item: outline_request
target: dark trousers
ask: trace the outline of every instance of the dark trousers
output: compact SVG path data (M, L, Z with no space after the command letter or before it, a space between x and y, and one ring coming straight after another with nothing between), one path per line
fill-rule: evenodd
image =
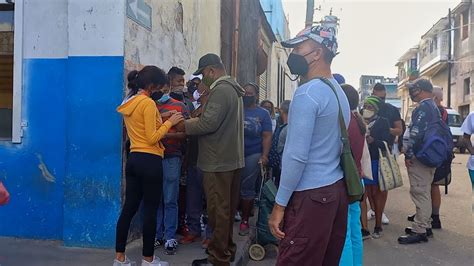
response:
M207 207L209 224L214 231L208 248L209 254L208 261L215 265L230 265L231 258L235 257L236 249L236 245L233 241L233 229L234 217L239 200L241 168L236 170L227 172L203 172L204 180L203 180L207 201Z
M143 198L144 215L143 228L143 256L150 257L154 255L154 243L156 231L157 216L157 212L161 199L163 187L163 177L162 158L156 155L145 153L132 152L126 164L126 191L125 202L117 224L116 239L116 252L125 252L125 248L129 229L132 218L136 213Z
M201 236L201 216L203 213L204 188L203 187L203 174L201 170L195 165L189 165L187 173L187 180L186 203L186 215L188 228L190 233L194 235ZM206 230L205 239L210 239L212 232L211 227L207 223Z
M347 226L348 204L349 203L344 181L341 180L332 185L320 188L294 192L285 210L283 230L286 234L280 245L277 265L282 266L302 266L306 265L311 266L328 265L326 266L338 265L342 252L345 240Z

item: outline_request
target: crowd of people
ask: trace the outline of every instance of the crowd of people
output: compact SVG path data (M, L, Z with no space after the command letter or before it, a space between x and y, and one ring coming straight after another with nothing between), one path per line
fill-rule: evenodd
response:
M236 246L232 239L234 219L240 220L239 235L249 235L249 220L253 213L261 177L261 170L268 167L270 150L280 159L284 146L290 101L284 101L277 109L271 101L259 99L259 86L252 82L242 87L232 78L227 75L221 59L216 55L207 53L199 62L199 69L187 78L184 70L173 66L167 73L155 66L146 66L142 70L130 72L128 76L129 93L117 111L123 115L128 136L128 158L126 166L126 192L125 203L117 224L116 259L113 265L129 265L130 261L125 255L125 247L132 218L138 210L142 199L144 203L143 234L143 265L158 265L163 262L154 255L154 250L162 247L167 255L177 254L178 246L200 241L210 258L195 261L193 265L204 265L210 263L217 265L226 265L235 258ZM274 167L276 175L280 166L278 162ZM276 130L278 139L273 136Z
M442 104L442 90L423 77L408 84L411 99L417 104L407 128L397 108L386 102L387 91L383 84L375 84L372 95L360 102L358 91L344 81L344 76L331 73L331 64L337 53L337 41L333 30L324 26L314 26L304 30L293 39L283 42L283 46L293 49L288 60L290 71L301 79L292 101L283 101L277 109L271 101L259 98L259 86L254 83L240 85L228 75L219 56L210 53L200 58L198 69L187 80L185 71L175 66L166 73L156 66L147 66L128 75L129 93L118 110L123 115L130 144L130 153L126 166L126 192L125 203L117 224L116 257L114 265L131 265L124 252L130 224L143 199L143 265L160 265L160 258L154 256L154 250L162 246L168 255L176 254L179 244L184 245L200 240L209 258L193 260L193 265L229 265L235 258L236 246L233 240L233 220L240 220L239 235L249 235L249 219L253 214L264 172L268 167L278 190L268 226L272 234L280 241L277 265L362 265L363 240L383 237L383 226L390 222L384 211L389 192L380 185L385 180L381 167L384 154L403 152L410 182L410 194L417 211L407 219L413 223L397 241L401 244L425 243L441 225L439 218L441 199L438 181L448 176L453 155L449 140L440 136L450 135L446 122L447 114ZM366 190L357 201L350 200L344 174L346 170L341 162L342 135L346 130L360 182ZM467 140L474 131L474 116L470 115L463 126ZM470 158L471 180L474 173L474 159ZM369 219L376 219L372 232L368 226ZM474 150L470 144L468 150L474 155ZM316 216L318 226L314 226Z

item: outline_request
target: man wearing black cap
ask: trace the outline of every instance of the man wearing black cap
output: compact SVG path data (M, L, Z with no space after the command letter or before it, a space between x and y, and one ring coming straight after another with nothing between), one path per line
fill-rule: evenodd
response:
M232 78L226 74L225 68L219 56L212 54L208 54L199 59L199 68L193 75L203 74L202 82L210 89L207 101L204 106L200 117L191 119L185 121L185 127L187 135L197 135L199 148L197 165L203 172L203 183L207 201L207 208L209 219L209 224L214 231L208 247L209 258L202 260L195 260L192 265L205 265L209 263L216 265L229 265L235 256L236 246L233 240L233 220L239 199L241 170L244 166L244 150L243 102L242 97L245 93L242 87Z
M431 199L431 186L436 168L427 166L415 158L415 152L424 146L424 137L430 123L436 119L441 119L438 109L433 99L433 87L430 81L426 79L421 78L412 83L408 84L410 96L413 102L419 103L418 107L413 111L411 123L404 138L404 147L406 143L405 162L408 172L410 184L410 194L413 201L416 206L416 213L412 227L404 229L407 234L398 238L399 244L408 244L419 243L428 241L427 237L432 236L431 223L432 206Z
M270 230L275 237L281 240L277 262L277 266L296 265L339 265L346 233L349 200L347 194L340 162L342 142L339 120L339 112L343 115L346 128L350 120L350 107L344 92L332 75L331 64L337 53L337 43L334 29L315 25L304 30L295 38L282 43L284 47L294 48L288 59L288 65L292 74L299 75L302 83L295 92L290 108L287 136L282 159L282 170L280 183L269 223Z

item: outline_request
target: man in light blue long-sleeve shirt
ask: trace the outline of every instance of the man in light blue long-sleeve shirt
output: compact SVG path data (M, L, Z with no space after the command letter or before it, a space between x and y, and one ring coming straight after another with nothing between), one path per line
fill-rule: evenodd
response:
M347 98L338 83L333 79L330 67L337 50L337 43L333 29L321 26L316 26L305 29L293 39L282 43L285 47L294 48L288 59L288 65L292 73L300 76L303 84L296 90L290 107L287 139L282 161L282 171L280 184L276 198L276 203L269 221L270 231L281 241L277 265L338 265L345 239L348 208L348 199L343 178L343 172L340 166L340 159L342 144L339 123L339 101L347 128L350 120L350 110ZM318 78L327 78L336 90L337 96L329 86Z

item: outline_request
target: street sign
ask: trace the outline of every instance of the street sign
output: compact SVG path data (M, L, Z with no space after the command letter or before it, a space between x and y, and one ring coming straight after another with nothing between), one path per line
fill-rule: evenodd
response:
M127 16L134 21L149 30L153 29L152 28L152 19L151 21L152 8L142 0L127 0Z

